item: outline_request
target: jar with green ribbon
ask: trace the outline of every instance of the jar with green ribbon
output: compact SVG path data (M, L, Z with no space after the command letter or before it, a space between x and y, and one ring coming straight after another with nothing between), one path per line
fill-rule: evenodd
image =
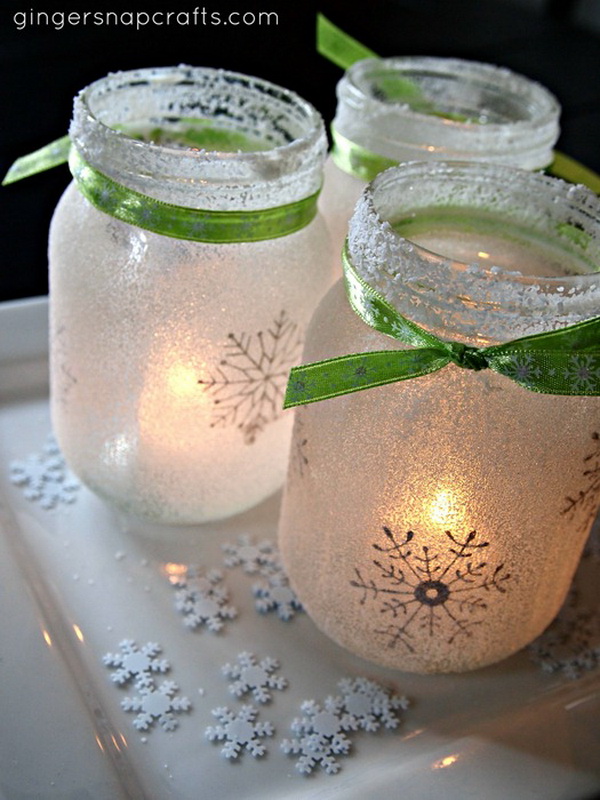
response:
M327 145L322 118L311 105L292 92L260 79L222 70L181 66L114 73L88 86L76 96L69 138L56 145L68 149L73 181L58 204L51 225L49 249L52 419L56 435L70 467L94 491L126 512L161 523L188 524L222 518L256 504L280 487L284 476L291 422L281 409L288 369L299 360L306 324L331 281L328 233L316 206ZM30 159L20 170L36 171Z
M297 410L279 531L283 563L299 599L318 626L338 643L365 658L397 669L419 672L458 672L488 665L516 652L544 630L563 603L600 501L600 200L590 190L545 175L502 165L418 162L391 168L377 176L357 201L344 253L345 285L341 279L321 301L308 331L302 366L292 368L285 404Z
M452 58L408 56L391 58L365 58L350 65L337 86L337 109L331 128L333 146L325 170L325 182L320 204L329 225L336 248L340 251L355 203L366 183L387 167L404 161L457 160L506 164L533 170L547 168L553 160L553 148L558 137L560 106L555 97L540 84L506 69L483 63Z

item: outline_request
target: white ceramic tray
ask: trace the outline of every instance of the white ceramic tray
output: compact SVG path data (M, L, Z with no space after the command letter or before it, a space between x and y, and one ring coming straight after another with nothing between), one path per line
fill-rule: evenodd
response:
M343 651L319 633L306 615L298 612L286 623L273 612L258 614L251 588L261 577L224 564L224 543L237 545L245 534L255 545L275 539L278 497L240 517L202 528L159 531L120 520L84 487L74 492L75 502L46 509L10 479L9 465L42 451L50 426L47 399L46 300L0 304L0 784L0 800L85 798L96 800L131 798L198 800L277 800L338 799L475 800L582 800L600 795L600 668L584 669L576 680L563 672L545 673L527 650L494 667L459 676L415 676L378 668ZM349 732L352 746L348 755L334 756L341 770L331 775L318 766L308 775L299 774L295 757L281 752L281 739L293 737L289 727L307 698L323 705L328 695L340 695L339 680L364 676L411 700L396 730ZM171 709L179 726L167 732L156 721L146 731L134 728L135 713L121 707L124 697L140 696L131 680L121 687L110 679L119 666L106 666L102 657L109 652L126 661L120 642L133 639L140 648L158 642L171 670L151 677L177 683L171 698L189 698L190 710ZM169 576L192 564L222 570L229 599L239 613L216 634L203 625L185 628ZM211 710L226 705L234 715L248 701L258 708L258 720L271 721L276 733L261 740L268 751L261 759L246 751L233 761L220 754L223 743L208 741L205 728L219 724ZM251 696L233 697L221 668L244 651L278 660L288 688L272 690L272 702L260 706ZM577 574L580 601L598 612L598 559L587 558Z

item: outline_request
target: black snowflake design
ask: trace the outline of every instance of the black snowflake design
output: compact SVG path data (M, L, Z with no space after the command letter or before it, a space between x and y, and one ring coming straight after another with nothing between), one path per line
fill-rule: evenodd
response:
M444 532L448 542L446 552L432 552L428 546L415 547L415 533L410 531L399 541L391 530L384 526L387 545L373 544L373 548L386 557L386 562L376 559L372 562L379 574L379 581L365 578L359 569L355 567L355 578L350 581L351 586L362 590L361 605L371 599L380 603L380 612L395 621L375 632L387 638L389 647L393 648L400 644L410 652L416 652L412 639L416 631L425 630L432 636L439 635L443 623L451 623L451 633L447 641L451 645L458 636L471 636L473 627L483 623L479 615L487 609L486 594L491 591L506 593L505 584L511 577L502 564L492 567L481 555L490 546L488 541L479 542L476 531L470 531L462 541L449 531Z
M578 492L576 496L568 495L565 499L561 514L568 519L573 519L577 511L581 509L584 516L581 527L587 529L598 510L598 502L600 498L600 433L594 431L591 435L593 450L583 458L584 467L582 475L586 486Z
M301 415L302 409L298 409L296 413L294 433L291 446L290 461L290 470L302 478L308 465L308 458L306 454L306 448L308 444L308 440L304 432L304 422Z
M229 334L224 356L220 363L209 376L198 381L212 395L214 402L214 412L212 426L221 427L236 425L242 432L246 443L251 445L262 430L281 415L286 382L290 368L300 357L302 342L298 325L289 319L285 311L281 312L268 329L254 334Z

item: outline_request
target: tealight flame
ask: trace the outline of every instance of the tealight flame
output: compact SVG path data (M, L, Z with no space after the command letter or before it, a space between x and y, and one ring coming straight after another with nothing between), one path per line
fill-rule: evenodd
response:
M435 523L446 528L455 528L460 525L464 524L464 510L465 504L458 492L451 490L443 489L439 490L429 505L427 510L430 520Z
M167 369L165 378L169 392L176 397L184 400L198 395L198 369L183 363L176 363L171 365Z

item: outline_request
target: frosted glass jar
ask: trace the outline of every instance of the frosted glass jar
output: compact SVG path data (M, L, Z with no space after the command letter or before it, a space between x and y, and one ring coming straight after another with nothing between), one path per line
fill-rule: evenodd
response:
M364 59L351 66L338 83L336 114L332 125L333 147L325 167L325 179L320 205L331 231L338 273L340 269L338 257L355 203L366 183L382 170L398 162L418 160L463 160L507 164L530 170L546 168L552 161L552 149L558 139L560 107L555 97L541 85L509 70L484 63L448 58L412 56L381 59Z
M434 373L297 407L279 534L283 563L298 597L316 624L338 643L365 658L408 672L455 672L484 666L514 653L543 631L563 603L599 502L600 397L540 395L489 369L464 369L451 364ZM481 347L567 326L596 315L600 306L600 259L600 200L587 190L549 177L502 166L420 163L393 168L379 175L360 198L350 225L348 252L354 271L405 317L443 339ZM367 325L350 306L341 279L322 300L308 331L303 360L307 364L356 352L407 350L407 346ZM600 367L585 356L574 359L568 376L580 389ZM514 357L515 377L532 368L528 358ZM357 383L368 369L359 366L355 373Z
M70 135L76 157L74 174L88 165L115 183L97 186L94 172L86 196L78 179L71 183L58 204L51 225L49 249L50 273L51 402L54 430L70 467L91 489L121 509L161 523L195 523L224 517L252 506L279 488L284 477L292 421L281 413L281 399L289 366L299 359L306 324L330 283L327 228L315 208L327 146L322 118L311 105L293 93L260 79L215 69L180 67L149 69L113 74L88 86L75 99ZM172 206L209 211L209 238L224 235L225 241L197 241L155 232L153 216ZM251 216L256 210L285 208L307 202L296 231L286 215L269 230ZM221 229L220 211L249 213L251 220L238 223L243 239L258 233L259 241L229 241ZM102 209L126 187L115 214L134 209L136 225ZM146 210L148 196L162 202Z

